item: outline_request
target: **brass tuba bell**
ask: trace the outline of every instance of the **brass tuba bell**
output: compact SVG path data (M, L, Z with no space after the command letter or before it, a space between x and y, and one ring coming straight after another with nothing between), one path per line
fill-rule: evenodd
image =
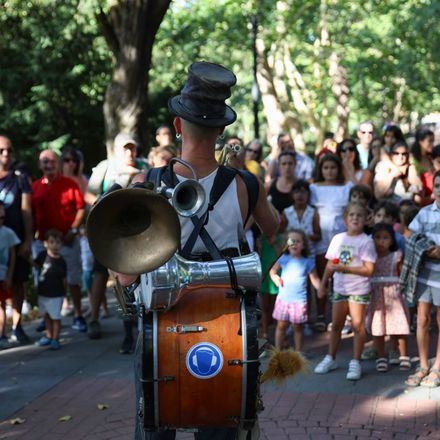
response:
M91 249L98 261L107 268L123 274L134 275L152 271L166 263L174 254L180 245L180 224L176 211L166 198L155 192L144 188L135 187L116 190L102 197L90 211L87 222L87 233Z

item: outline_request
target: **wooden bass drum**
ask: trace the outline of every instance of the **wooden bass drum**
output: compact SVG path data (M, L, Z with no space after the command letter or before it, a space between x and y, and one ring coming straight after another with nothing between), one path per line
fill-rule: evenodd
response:
M237 294L230 289L211 286L207 287L187 288L177 305L167 312L151 312L143 316L141 329L143 345L141 372L143 401L141 414L145 430L150 431L179 428L190 429L224 427L239 427L250 430L255 424L259 393L258 388L259 371L255 293Z

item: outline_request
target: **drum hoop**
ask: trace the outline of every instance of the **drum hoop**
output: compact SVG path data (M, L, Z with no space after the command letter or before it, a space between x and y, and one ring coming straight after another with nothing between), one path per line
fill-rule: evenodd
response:
M258 352L256 312L255 305L256 297L256 291L247 291L242 298L242 303L244 303L244 307L246 319L246 358L249 362L246 364L246 378L247 384L245 402L246 402L244 415L241 421L241 428L247 430L251 430L255 423L257 416L257 406L259 391L258 392L259 374L259 369L260 363L258 360Z
M153 315L145 312L145 306L140 306L141 313L140 317L141 323L141 336L142 340L141 359L141 379L147 380L142 383L143 411L143 426L146 431L150 431L155 430L154 413L154 382L152 381L154 372L153 360L154 362L153 350L154 350L152 337L153 327L152 322Z
M158 321L157 312L153 312L153 368L154 390L154 414L155 426L158 427L159 425L159 393L158 370Z
M246 307L246 303L242 298L240 309L241 317L242 339L242 356L243 360L242 369L242 391L241 414L241 420L244 420L246 417L247 388L247 381L248 366L247 362L248 358L247 341L247 330Z

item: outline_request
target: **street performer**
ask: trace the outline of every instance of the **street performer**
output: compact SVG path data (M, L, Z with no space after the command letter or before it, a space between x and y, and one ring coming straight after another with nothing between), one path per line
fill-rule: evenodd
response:
M191 165L196 173L200 184L204 187L206 194L210 194L213 186L223 184L215 177L227 167L220 167L215 158L215 142L223 133L225 126L232 124L237 118L235 111L224 102L231 94L231 88L236 82L236 77L231 71L222 66L206 62L196 62L190 65L188 79L180 94L168 101L169 111L175 115L174 124L176 135L182 139L182 150L181 159ZM209 235L209 239L192 233L197 226L190 218L179 217L181 228L181 251L184 256L183 252L189 253L190 259L202 261L203 256L216 254L208 243L214 243L214 248L220 252L219 259L226 257L236 257L242 254L245 223L251 214L264 235L272 237L278 230L278 216L272 206L267 200L262 183L255 178L254 189L250 192L252 176L245 172L237 171L214 205L210 207L203 230ZM202 429L194 434L197 440L231 440L237 438L238 428L216 428L214 429ZM148 439L175 439L175 431L168 430L150 433L145 431L139 416L137 418L135 440ZM174 167L175 176L179 181L192 177L191 170L177 162ZM126 286L136 281L136 276L119 274L115 274L121 284ZM143 174L135 177L134 182L144 182L152 177ZM139 393L140 382L135 385ZM136 361L139 370L139 356ZM251 204L252 197L256 198Z

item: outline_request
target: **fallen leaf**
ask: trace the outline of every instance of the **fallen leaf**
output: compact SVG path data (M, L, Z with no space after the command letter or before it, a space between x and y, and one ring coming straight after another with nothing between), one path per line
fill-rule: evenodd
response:
M104 404L101 403L97 404L98 411L99 410L104 410L110 407L109 406L108 404Z
M59 417L59 419L58 420L62 422L64 422L72 420L72 416L68 415L64 415L66 416Z
M22 424L26 422L26 419L20 418L15 418L10 420L10 424L15 425Z

